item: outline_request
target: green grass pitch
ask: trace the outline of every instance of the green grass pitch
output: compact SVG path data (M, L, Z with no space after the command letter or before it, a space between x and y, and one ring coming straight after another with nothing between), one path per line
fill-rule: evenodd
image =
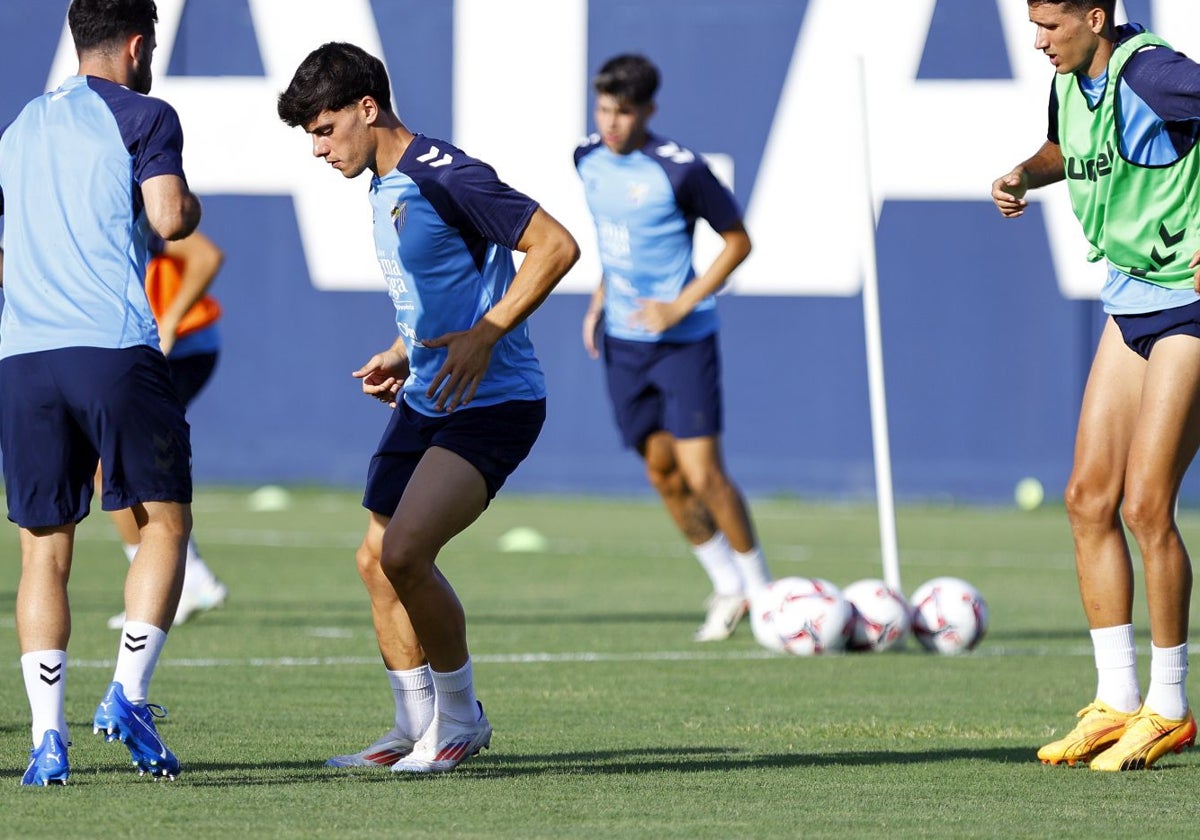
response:
M124 560L114 534L98 510L81 525L71 589L75 621L67 690L73 776L65 789L24 789L18 785L29 751L28 710L21 681L13 609L20 564L14 527L0 537L0 634L10 658L0 692L0 837L352 837L459 838L1042 837L1195 837L1200 753L1169 755L1153 771L1113 775L1037 763L1035 748L1068 726L1095 689L1090 649L1075 584L1070 537L1061 507L1028 512L968 507L902 507L896 512L905 592L936 575L958 575L977 585L991 606L990 630L976 653L942 658L919 650L807 658L770 655L756 646L746 624L726 643L692 644L707 587L699 568L654 501L505 496L445 551L440 564L466 604L478 691L496 730L491 749L445 777L401 778L382 770L324 768L325 757L362 748L390 725L391 704L353 554L366 518L355 493L300 489L286 511L252 512L244 490L200 492L195 505L196 535L210 564L230 587L230 603L173 631L150 693L171 712L159 729L185 767L176 783L152 782L130 769L126 750L91 734L90 717L112 670L117 638L104 621L119 609ZM819 575L841 585L881 574L875 508L760 498L751 504L774 575ZM517 525L535 528L548 538L544 553L498 552L498 537ZM1148 673L1148 636L1140 589L1136 615L1143 681ZM1200 541L1200 515L1183 513L1184 538Z

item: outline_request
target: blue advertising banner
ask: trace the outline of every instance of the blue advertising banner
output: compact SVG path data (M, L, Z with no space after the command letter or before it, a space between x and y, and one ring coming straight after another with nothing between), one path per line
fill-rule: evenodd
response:
M862 296L865 214L874 209L884 360L894 482L898 498L1008 501L1019 478L1037 476L1054 495L1067 481L1079 398L1103 317L1095 298L1104 272L1085 260L1087 248L1061 185L1045 190L1022 220L1002 220L989 200L990 181L1039 148L1053 69L1035 49L1025 3L996 0L340 0L335 9L307 0L160 0L154 92L181 113L188 180L206 204L202 229L226 251L226 263L213 291L223 304L223 355L216 375L191 410L198 482L360 484L387 410L361 395L351 372L394 339L393 311L371 245L366 178L345 182L312 157L309 137L278 122L274 102L305 53L327 40L350 40L385 58L398 113L412 130L449 139L538 201L576 234L585 256L530 323L549 384L549 417L542 439L508 486L524 491L645 492L638 458L620 448L599 369L581 348L580 321L599 276L594 233L571 158L575 145L592 130L590 76L613 53L642 51L660 66L664 78L652 127L706 157L743 206L755 251L720 299L725 393L725 452L731 473L747 492L868 499L874 491ZM0 6L0 127L28 101L76 71L62 0L5 0ZM1126 0L1119 15L1145 23L1186 51L1199 51L1200 11L1192 0ZM697 263L712 259L716 237L706 229L697 231Z

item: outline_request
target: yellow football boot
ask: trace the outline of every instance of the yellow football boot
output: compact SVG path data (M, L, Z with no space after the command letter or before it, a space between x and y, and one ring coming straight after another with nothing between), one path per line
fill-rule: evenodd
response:
M1099 700L1095 700L1076 714L1080 721L1065 737L1043 746L1036 755L1043 763L1055 765L1065 761L1070 767L1080 761L1086 762L1107 749L1121 738L1128 723L1134 718L1135 714L1118 711Z
M1169 752L1181 753L1183 749L1194 745L1198 726L1190 709L1182 720L1174 720L1163 717L1144 707L1130 719L1123 734L1117 742L1094 758L1090 765L1092 770L1109 771L1137 770L1148 768L1158 759Z

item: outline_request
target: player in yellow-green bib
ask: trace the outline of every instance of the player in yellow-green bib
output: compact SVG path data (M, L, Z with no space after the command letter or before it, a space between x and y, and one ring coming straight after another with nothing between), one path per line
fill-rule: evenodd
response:
M1137 24L1113 24L1115 0L1028 0L1030 21L1038 28L1035 43L1057 69L1051 93L1047 139L1035 154L992 184L992 200L1007 219L1024 214L1027 190L1066 180L1073 208L1091 245L1089 260L1106 259L1109 271L1100 296L1108 317L1085 389L1076 438L1074 467L1064 496L1074 539L1080 591L1093 642L1098 685L1094 699L1079 712L1076 727L1037 752L1047 764L1086 762L1095 770L1130 770L1148 768L1164 755L1194 745L1197 727L1186 697L1191 563L1173 516L1179 488L1200 443L1200 154L1200 67ZM1134 572L1125 529L1132 533L1142 554L1151 634L1150 683L1144 699L1138 682L1132 613Z

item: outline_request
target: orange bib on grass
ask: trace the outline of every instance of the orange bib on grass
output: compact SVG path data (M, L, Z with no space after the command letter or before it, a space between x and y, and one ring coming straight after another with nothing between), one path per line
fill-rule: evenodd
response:
M152 258L148 266L145 287L146 294L152 311L157 321L161 322L163 316L179 292L182 284L182 269L179 261L171 257L160 255ZM181 337L209 326L217 321L221 313L220 305L215 298L205 295L185 313L178 326L176 333L177 337Z

